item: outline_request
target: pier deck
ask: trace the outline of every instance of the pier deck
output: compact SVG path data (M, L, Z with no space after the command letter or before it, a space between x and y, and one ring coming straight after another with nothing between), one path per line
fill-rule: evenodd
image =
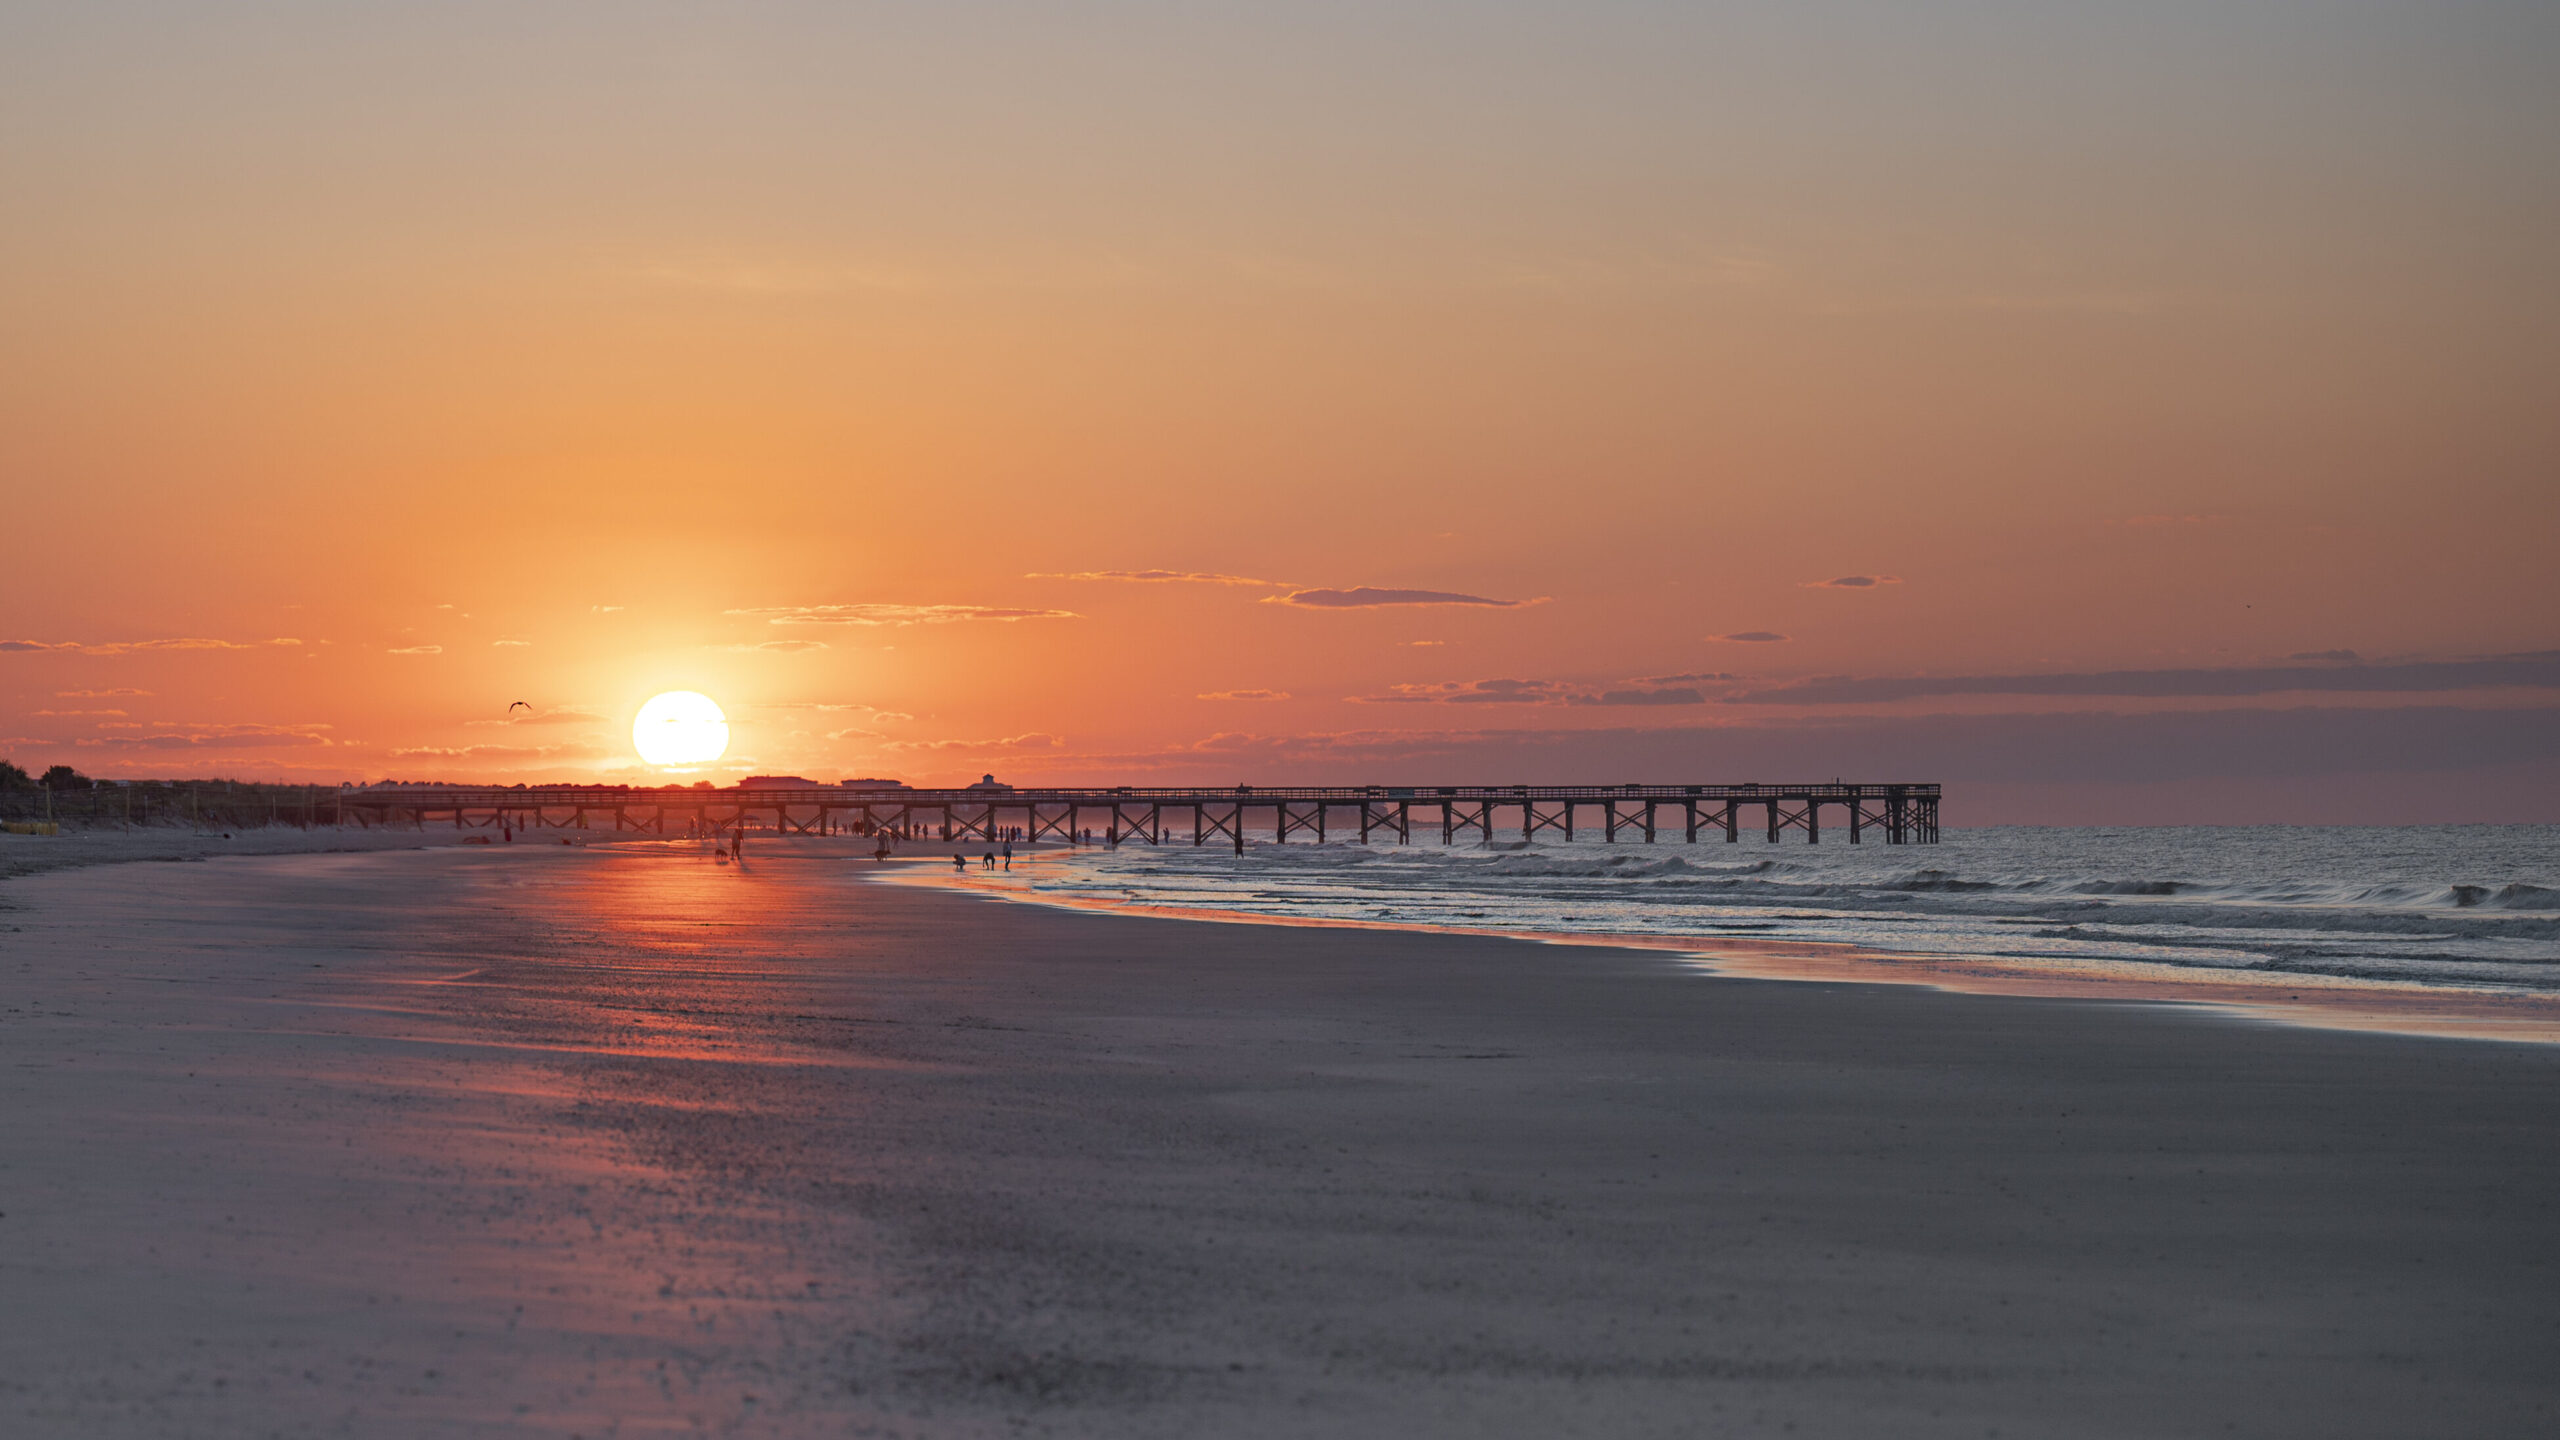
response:
M344 792L340 812L365 824L450 822L458 828L602 828L639 833L728 833L747 826L791 834L856 834L950 841L1044 840L1245 845L1249 827L1278 841L1391 838L1401 845L1436 826L1443 844L1491 842L1498 831L1531 840L1547 832L1571 841L1579 823L1613 841L1638 834L1649 844L1668 831L1694 844L1703 836L1731 843L1752 832L1775 844L1790 829L1820 844L1824 809L1837 807L1850 843L1933 844L1939 839L1940 786L1934 783L1825 783L1807 784L1523 786L1166 787L893 789L831 786L711 788L387 786Z

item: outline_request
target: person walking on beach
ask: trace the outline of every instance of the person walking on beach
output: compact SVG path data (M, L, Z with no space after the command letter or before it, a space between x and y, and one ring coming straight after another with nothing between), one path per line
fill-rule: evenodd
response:
M1009 837L1004 843L1002 848L1003 864L1003 869L1009 873L1013 854L1013 843Z

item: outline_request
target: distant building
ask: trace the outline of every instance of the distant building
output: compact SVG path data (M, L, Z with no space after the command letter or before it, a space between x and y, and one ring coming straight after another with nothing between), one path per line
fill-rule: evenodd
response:
M761 775L747 777L739 782L738 789L808 789L821 788L820 783L802 777Z
M991 773L982 776L981 781L965 787L967 791L984 792L1011 792L1015 787L997 781Z
M839 783L839 788L863 791L901 791L913 788L903 782L888 779L868 778L845 779Z

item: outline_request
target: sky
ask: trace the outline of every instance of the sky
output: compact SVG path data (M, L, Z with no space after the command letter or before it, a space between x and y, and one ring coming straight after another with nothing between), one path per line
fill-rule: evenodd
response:
M754 773L1098 784L1940 780L1950 823L2560 821L2560 8L2544 3L1294 3L1290 5L53 3L0 2L0 757L111 777L648 781L629 723L662 690L711 694L734 727L714 780Z

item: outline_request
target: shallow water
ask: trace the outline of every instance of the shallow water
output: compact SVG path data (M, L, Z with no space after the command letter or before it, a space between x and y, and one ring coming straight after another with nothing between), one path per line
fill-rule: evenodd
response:
M1592 935L1741 937L2025 961L2118 960L2186 968L2526 991L2560 991L2560 826L2008 828L1950 830L1936 847L1827 844L1522 842L1469 845L1252 844L1245 852L1185 845L1082 850L1016 872L1018 886L1049 897L1280 917Z

